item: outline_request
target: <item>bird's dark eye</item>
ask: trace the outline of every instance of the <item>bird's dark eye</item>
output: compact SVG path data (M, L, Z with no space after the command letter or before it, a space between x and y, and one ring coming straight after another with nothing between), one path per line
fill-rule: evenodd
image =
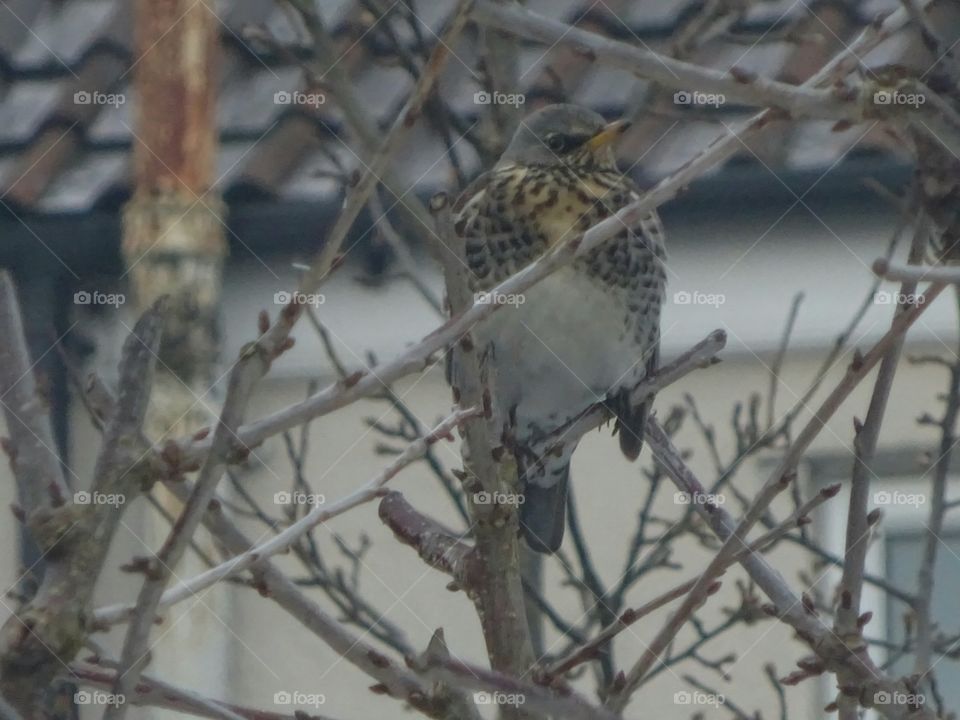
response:
M550 150L556 153L561 153L568 149L569 145L566 137L560 134L552 134L547 137L547 145Z

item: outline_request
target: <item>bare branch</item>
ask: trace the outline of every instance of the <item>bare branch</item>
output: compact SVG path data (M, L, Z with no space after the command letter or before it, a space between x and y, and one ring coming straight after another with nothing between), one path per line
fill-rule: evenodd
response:
M774 605L770 609L780 620L789 624L816 653L823 668L835 671L853 668L862 684L861 698L875 697L878 692L902 696L911 695L911 690L905 679L895 680L888 677L871 662L868 656L856 653L845 645L817 615L809 611L806 603L792 591L783 577L761 556L755 553L747 553L739 562ZM683 461L679 452L656 420L652 418L647 423L646 436L657 459L666 469L670 478L681 491L694 495L706 496L707 490ZM728 542L736 529L735 521L722 506L714 506L713 512L708 512L705 506L698 504L695 508L718 537ZM908 717L912 720L934 720L934 714L927 708L915 709L904 704L890 703L877 708L883 716L892 720L902 720Z
M161 597L178 563L187 549L209 503L215 497L217 485L225 470L227 457L238 448L236 433L255 385L267 371L274 355L258 341L244 347L230 373L226 396L219 420L213 435L211 451L207 456L190 499L155 557L151 559L124 642L115 695L129 695L139 679L140 672L149 660L147 645ZM122 720L127 709L122 704L109 706L104 714L104 720ZM120 406L125 388L121 387ZM131 380L130 385L135 386L137 380Z
M856 90L841 86L821 90L809 82L799 86L783 83L734 68L725 73L679 60L630 44L613 40L550 18L538 15L520 7L499 5L488 0L480 0L472 15L478 22L553 46L557 44L573 45L591 59L598 59L673 89L717 94L732 101L756 107L774 107L781 116L793 119L814 118L860 122L867 118L897 117L885 110L890 106L872 105L867 100L873 96L874 88L868 84Z
M906 336L901 334L885 351L880 364L865 422L861 425L855 420L855 459L852 473L845 543L845 559L840 587L840 601L835 620L835 631L852 646L862 645L862 628L859 622L865 564L871 527L868 512L873 460L876 452L881 426ZM926 249L927 223L924 217L918 217L909 256L911 265L921 262ZM845 691L839 699L841 715L857 716L857 699ZM916 292L916 281L904 281L901 285L897 313L906 310L909 306L903 303ZM842 687L850 687L852 678L848 678L846 673L838 673L838 681Z
M599 707L593 706L568 689L562 695L544 687L497 672L451 660L434 666L424 673L429 677L446 683L451 686L481 691L494 694L490 701L497 700L501 710L523 708L555 717L573 720L618 720L619 716Z
M61 497L61 505L37 510L29 518L29 529L48 563L42 583L31 602L7 619L0 631L0 693L27 718L32 717L41 692L80 649L89 631L87 615L96 582L103 567L111 540L120 522L121 510L117 505L104 502L76 505ZM95 463L93 491L129 500L143 487L148 487L158 476L151 454L138 451L138 442L150 394L153 370L160 339L163 299L140 318L124 345L119 368L121 392L106 424L102 449Z
M381 501L379 508L379 516L401 542L416 549L419 555L427 564L452 576L460 586L470 586L469 571L470 557L473 547L460 539L457 534L415 510L400 493L393 491L386 494Z
M897 264L882 258L875 260L872 267L876 276L889 280L904 282L936 282L952 284L960 284L960 268L949 266L922 266Z
M791 334L799 313L800 306L804 298L803 292L796 294L793 299L776 357L771 368L768 396L767 419L767 427L772 428L775 423L775 410L777 390L780 384L780 374L789 344Z
M480 23L552 46L561 43L575 46L589 59L598 59L673 89L704 92L724 95L727 99L761 108L771 106L786 110L795 118L808 116L838 118L844 116L850 103L833 91L795 86L761 77L747 77L746 73L739 75L734 71L727 73L696 65L626 43L613 40L554 19L542 16L517 6L500 5L486 0L480 0L472 16Z
M42 508L49 508L60 505L68 492L50 421L48 409L39 392L33 372L33 366L27 346L13 280L9 272L0 270L0 392L0 398L10 438L10 446L4 448L8 455L17 484L19 499L26 515Z

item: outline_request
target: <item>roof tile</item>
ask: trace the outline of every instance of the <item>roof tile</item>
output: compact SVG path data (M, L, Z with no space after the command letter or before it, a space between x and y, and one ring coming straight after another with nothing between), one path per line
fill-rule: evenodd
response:
M0 195L45 213L93 208L101 197L113 197L128 184L133 102L131 0L1 0L0 5L0 62L6 84L0 86ZM307 41L299 22L276 4L259 0L221 0L214 5L227 51L222 64L218 116L222 141L218 189L247 198L238 188L291 198L333 198L343 190L330 176L336 170L331 155L350 171L360 162L344 142L352 142L333 100L298 106L298 97L309 99L301 66L289 56L267 53L243 34L246 26L266 27L282 44ZM651 94L652 86L627 71L584 60L568 47L521 44L519 87L508 90L528 94L527 109L552 98L558 88L573 100L613 115L637 108L635 128L621 150L641 159L636 172L654 178L671 171L724 131L720 119L729 124L740 118L740 108L725 107L715 111L678 110L666 94ZM794 0L742 0L749 9L739 26L762 39L756 44L736 44L720 34L696 53L694 60L720 69L733 66L790 81L804 80L843 41L852 15L841 0L810 5ZM388 55L387 28L411 48L419 34L431 44L456 0L416 3L415 34L402 3L379 22L356 0L325 0L317 8L338 43L339 69L348 76L359 100L382 128L390 125L413 83L408 72ZM702 6L702 0L607 0L599 5L588 0L527 0L528 9L613 34L635 45L670 53L672 32ZM831 166L850 146L856 128L835 134L827 124L810 123L796 133L787 125L751 147L767 164L805 169ZM418 183L426 193L452 183L448 151L426 119L421 119L396 162L401 184ZM474 32L468 31L457 46L440 82L447 105L470 124L482 113L473 96L482 87ZM916 51L916 36L900 32L867 57L868 67L906 58L922 67L931 59ZM826 44L789 45L764 36L765 32L797 18L802 31L821 30ZM124 104L77 104L74 93L97 91L123 94ZM895 8L900 0L865 0L856 9L867 17ZM469 173L479 164L469 143L459 142L454 151ZM870 134L853 151L872 146L879 140Z

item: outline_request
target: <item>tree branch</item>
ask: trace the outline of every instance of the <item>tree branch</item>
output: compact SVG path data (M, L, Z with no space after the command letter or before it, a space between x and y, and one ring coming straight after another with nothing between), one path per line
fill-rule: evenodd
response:
M823 668L834 672L852 667L862 684L861 698L867 700L882 692L891 697L902 697L913 693L906 679L893 680L876 667L868 656L857 654L847 647L789 586L784 578L757 553L748 553L739 562L754 581L773 603L770 612L793 628L799 637L814 650ZM669 477L682 492L706 496L707 490L686 465L666 433L652 417L646 426L646 437L656 458L665 468ZM728 542L733 536L736 526L733 519L722 506L714 506L713 512L708 512L704 506L698 504L695 508L719 538ZM891 703L877 708L882 715L891 720L934 720L934 714L927 708L915 709L903 703Z
M48 409L38 390L22 324L21 313L12 276L5 270L0 272L0 388L0 403L3 407L10 444L5 446L17 484L18 496L26 516L40 509L49 509L61 505L68 492L50 421Z
M5 622L0 633L0 692L28 720L41 716L42 692L82 646L90 629L87 616L96 582L102 570L111 541L119 524L123 506L158 477L151 453L144 453L138 441L149 400L153 371L160 340L164 300L160 300L140 318L124 345L119 370L121 392L106 421L102 448L97 458L89 504L74 504L62 496L59 504L37 509L28 519L29 528L47 563L43 580L34 598Z
M901 334L883 353L865 421L862 425L855 421L855 458L852 472L846 532L844 562L840 587L840 601L835 620L835 632L851 646L867 650L862 638L862 629L859 619L865 565L872 523L868 517L872 468L884 415L905 341L905 335ZM918 216L910 252L910 264L921 262L926 249L927 221ZM907 310L906 299L916 292L916 281L902 281L896 313ZM857 698L844 692L839 699L841 713L857 718ZM845 674L838 674L838 682L845 687L850 685Z

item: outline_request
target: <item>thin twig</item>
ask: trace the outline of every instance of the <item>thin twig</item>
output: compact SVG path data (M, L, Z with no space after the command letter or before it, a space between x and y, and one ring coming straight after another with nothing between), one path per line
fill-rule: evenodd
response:
M768 397L767 420L768 429L774 426L775 420L775 404L777 391L780 384L780 376L791 336L799 311L800 306L805 295L801 292L794 296L781 339L778 351L771 368Z
M17 484L18 497L26 516L41 508L49 508L61 504L68 491L50 421L49 410L38 389L23 329L21 309L17 300L13 279L9 272L2 270L0 274L0 390L0 401L2 405L10 444L4 448L8 455Z
M916 600L914 607L916 619L916 639L917 645L914 672L923 678L931 669L933 638L933 623L931 612L935 576L934 569L943 531L946 508L945 497L953 450L956 444L956 426L960 409L960 360L951 367L945 410L940 424L941 434L938 454L934 467L929 515L926 524L926 540L922 559L918 573Z

